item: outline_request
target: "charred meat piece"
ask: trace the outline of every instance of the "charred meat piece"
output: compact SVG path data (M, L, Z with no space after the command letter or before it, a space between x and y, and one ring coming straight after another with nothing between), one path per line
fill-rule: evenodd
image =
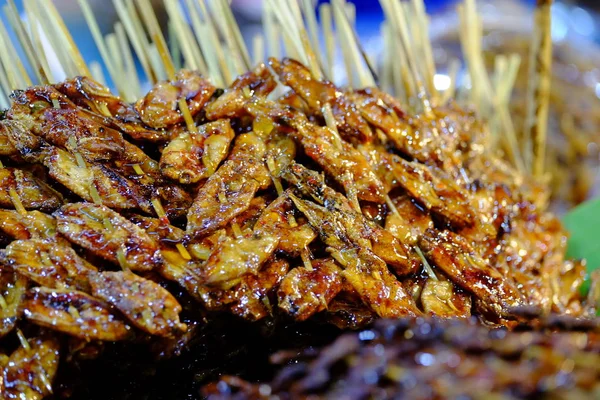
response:
M184 184L195 183L212 175L229 152L229 146L235 136L228 120L219 120L214 122L201 125L196 133L184 130L167 145L161 154L160 169L164 176Z
M463 291L459 291L448 281L428 278L422 290L420 298L424 313L441 318L470 317L471 313L471 296Z
M8 130L9 126L13 124L13 122L9 120L2 120L0 123L0 156L13 156L19 153L18 149L16 148L10 138Z
M353 242L351 234L341 220L344 216L339 216L312 202L302 200L290 195L296 207L306 216L313 227L318 230L322 241L328 246L328 250L339 264L344 267L343 276L352 286L363 300L381 317L395 317L419 314L417 308L412 299L398 280L391 274L385 262L369 249Z
M419 237L428 229L433 228L433 222L430 216L422 209L413 203L413 202L408 196L400 196L393 199L392 201L398 212L392 212L388 213L385 223L385 229L391 233L401 241L412 245L416 244Z
M304 115L267 100L256 98L251 98L246 105L250 113L256 118L271 118L275 123L292 129L290 133L303 147L307 155L317 163L334 179L343 186L348 195L363 200L381 203L385 202L385 189L383 184L372 170L366 158L350 144L336 137L334 133L327 127L322 127L310 122Z
M56 85L56 89L67 96L69 99L79 106L85 108L102 117L114 128L122 131L134 139L138 140L159 141L164 141L168 139L168 133L161 129L152 129L144 126L136 109L131 105L123 101L118 97L110 93L109 89L88 77L83 76L79 76L72 79L65 80L65 81Z
M280 283L289 269L288 261L275 259L271 261L267 261L260 271L257 275L249 274L241 278L239 283L229 289L223 289L193 285L192 281L188 281L186 286L190 292L199 298L209 310L228 310L232 313L248 320L254 321L259 320L273 314L272 305L270 300L272 292Z
M53 288L72 288L89 293L90 289L89 278L96 273L97 269L88 262L80 257L69 245L66 241L32 239L14 241L3 251L0 262L11 268L17 273L24 276L42 286Z
M435 170L422 164L407 161L398 157L394 157L395 162L394 171L398 180L398 184L406 190L409 195L426 208L441 216L454 226L459 227L472 226L477 218L474 211L468 202L467 196L461 188L456 184L452 178L445 176L441 170Z
M285 277L279 286L278 293L278 303L279 307L296 320L301 321L306 320L314 314L327 309L328 305L331 301L342 289L342 280L340 267L331 259L312 260L312 270L305 267L298 267L291 270Z
M500 315L509 315L508 309L522 304L522 298L514 283L507 277L501 274L478 255L463 237L448 231L441 232L433 229L428 229L419 241L419 245L430 262L440 269L455 283L472 293L479 299L489 305L490 310Z
M8 210L0 209L0 231L4 233L15 240L30 239L30 238L41 239L50 239L56 237L56 224L55 219L51 216L38 211L30 211L23 215L14 210Z
M345 398L389 398L422 400L436 398L460 398L465 397L488 398L594 398L599 388L600 370L600 347L597 328L564 328L551 335L547 331L555 329L550 321L542 322L539 330L513 332L485 327L473 319L447 321L425 318L377 321L373 326L359 332L349 332L339 336L334 342L324 347L283 350L272 355L270 359L275 373L273 377L261 382L253 383L231 377L223 377L216 383L205 386L201 394L209 399L266 399L275 397L283 399L307 398L320 399ZM565 378L557 381L557 374ZM565 363L570 367L565 371Z
M111 312L107 304L87 294L78 291L43 288L33 288L28 293L22 305L24 316L31 322L69 335L88 340L116 341L130 338L131 329Z
M3 399L17 399L40 400L52 394L52 386L58 367L60 355L59 353L60 345L58 338L48 335L48 336L26 339L28 342L28 348L20 347L11 354L6 365L2 369L2 382L0 386L1 393L0 394Z
M256 135L250 134L238 136L233 150L228 159L208 180L199 190L192 206L188 212L187 233L194 237L200 237L205 236L226 225L235 217L246 210L260 187L269 186L271 179L262 161L265 150L264 145Z
M185 101L192 116L196 115L204 106L211 97L216 88L207 80L195 72L185 70L181 70L176 74L174 82L164 81L157 83L149 92L146 96L138 101L135 106L143 122L147 125L153 128L165 128L172 125L183 122L184 118L179 107L179 100Z
M227 289L237 284L242 277L248 274L257 275L261 266L271 255L276 250L279 238L275 236L264 234L253 234L247 236L236 238L226 237L220 241L212 252L203 269L203 273L205 278L205 283L209 286L213 286Z
M92 292L94 296L107 302L123 313L131 323L140 329L152 335L171 337L176 333L183 332L187 329L186 325L180 322L179 317L182 308L173 295L156 283L138 276L129 271L120 271L116 272L102 272L91 277Z
M230 88L226 89L223 94L208 104L205 108L207 119L214 120L224 118L229 118L240 117L246 114L244 106L247 100L247 96L267 97L275 88L277 84L268 69L264 64L259 64L254 71L250 71L238 77L233 83Z
M284 170L282 176L306 195L311 197L319 203L324 204L325 208L343 225L349 238L354 245L369 248L378 256L393 267L395 272L401 276L417 270L420 265L412 249L390 233L372 221L368 220L363 214L355 210L347 198L325 185L321 177L316 173L307 169L300 164L294 163Z
M313 228L304 220L300 220L294 216L294 206L286 191L263 211L254 227L256 233L261 234L267 234L279 238L278 249L283 251L293 256L297 255L311 243L315 239L317 235Z
M27 287L27 279L24 277L6 268L2 268L0 271L0 294L4 300L3 301L2 307L0 307L0 339L10 332L11 332L16 325L21 310L21 306Z
M99 257L118 264L122 267L136 271L147 271L158 267L162 261L159 249L158 243L154 240L143 230L107 207L90 203L74 203L65 206L55 213L58 231L70 241L87 249Z
M16 199L11 196L16 196L22 205L29 210L35 209L43 211L52 211L62 205L63 201L62 196L45 182L39 179L30 172L25 170L14 168L0 168L0 207L9 208L14 208Z
M362 117L350 99L330 82L316 80L305 66L294 60L286 58L281 61L271 58L269 63L284 84L291 87L308 105L314 114L323 116L323 105L330 104L332 112L337 128L346 140L353 142L367 142L372 139L373 133L367 122Z

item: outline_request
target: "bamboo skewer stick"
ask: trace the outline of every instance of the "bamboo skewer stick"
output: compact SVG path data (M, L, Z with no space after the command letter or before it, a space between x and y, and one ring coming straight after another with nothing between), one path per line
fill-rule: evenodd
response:
M128 39L125 28L121 21L120 22L115 23L115 32L117 36L119 47L122 53L122 58L124 61L124 71L123 76L127 77L124 81L125 96L124 97L126 101L134 101L141 96L141 91L139 79Z
M19 15L13 0L8 0L7 5L3 9L5 14L8 18L9 22L16 34L19 42L27 58L29 63L32 67L39 83L45 83L44 79L47 78L43 74L41 65L38 59L34 55L33 45L27 33L24 25Z
M330 4L324 3L319 8L319 13L321 20L325 49L325 74L329 80L333 81L334 77L335 49L335 42L332 25L332 13Z
M62 38L63 38L65 43L79 74L89 76L89 71L85 62L68 29L53 3L54 2L42 2L48 11L49 11L50 19L56 24Z
M529 160L531 172L536 178L540 179L544 176L546 143L552 62L551 13L552 0L538 0L535 12L535 21L530 52L530 60L527 99L527 106L525 126L525 152Z
M39 69L42 78L41 83L46 84L53 80L51 72L41 40L38 22L37 7L33 6L31 2L32 1L24 0L23 4L29 25L29 33L33 47L33 52L37 57Z

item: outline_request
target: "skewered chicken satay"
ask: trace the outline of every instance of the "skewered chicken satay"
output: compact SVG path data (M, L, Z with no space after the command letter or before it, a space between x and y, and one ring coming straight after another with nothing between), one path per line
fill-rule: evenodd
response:
M474 225L477 217L467 200L468 196L451 178L446 176L441 170L433 169L422 164L407 161L399 157L394 157L394 171L398 180L398 184L406 190L409 195L426 208L439 215L455 227L466 227Z
M205 236L225 226L235 217L247 209L259 188L267 188L271 183L271 179L262 159L266 150L264 143L254 134L250 133L238 136L233 149L227 160L208 180L199 190L193 204L188 212L187 233L196 238Z
M88 163L68 151L50 145L41 138L24 130L21 124L11 124L9 130L11 140L19 150L22 156L29 162L40 163L48 168L49 176L54 179L85 200L90 201L97 200L108 206L118 209L140 209L150 214L153 210L152 205L149 199L149 191L141 185L122 176L115 170L105 165L94 163Z
M63 202L62 196L45 182L39 179L28 171L16 168L0 168L0 207L10 208L14 207L15 200L11 196L17 195L18 199L25 209L31 210L52 211L59 207Z
M314 114L323 117L323 108L326 104L330 106L337 128L344 139L354 143L361 143L370 141L373 137L373 133L367 122L361 116L353 102L340 90L329 82L316 80L308 69L297 61L287 58L281 61L271 58L268 63L278 75L283 84L288 86L304 100Z
M64 94L72 101L79 106L85 108L102 117L112 127L125 133L135 140L147 140L153 142L167 141L169 137L168 131L161 129L154 129L144 126L136 109L131 105L123 101L118 97L112 94L109 89L90 78L85 76L79 76L72 79L68 79L55 86L57 90Z
M4 233L15 240L32 239L51 239L56 237L56 220L51 216L38 211L29 211L24 215L14 210L8 210L0 209L0 231Z
M0 255L0 263L12 269L17 273L26 277L39 285L51 288L72 288L89 293L90 289L89 278L97 272L96 268L77 254L66 241L31 239L13 241Z
M123 322L111 312L107 304L83 292L65 289L54 289L37 287L30 289L22 306L24 316L30 321L38 325L86 340L118 341L127 339L131 337L131 328Z
M292 127L291 135L301 143L307 155L320 165L329 175L343 186L347 194L361 200L384 203L386 194L384 186L370 167L365 157L350 144L337 138L329 128L316 125L308 121L305 116L267 100L252 97L246 104L248 110L255 118L271 118L273 122L280 125L284 128Z
M152 335L171 337L177 333L186 332L187 326L179 321L179 314L182 310L181 306L173 295L156 283L136 275L129 271L118 271L116 272L104 272L93 275L90 279L93 295L107 302L123 313L126 318L134 325L140 329Z
M269 299L272 295L273 290L278 287L289 269L289 264L287 261L274 259L266 262L257 275L249 274L241 278L238 284L228 289L223 289L217 288L187 285L189 291L200 299L209 310L228 310L234 314L248 320L255 321L266 317L273 314L272 306Z
M272 235L256 233L257 232L237 238L226 237L219 242L212 252L203 268L204 283L209 286L228 289L237 284L243 276L250 274L257 275L262 265L273 253L276 249L279 241L278 237Z
M132 215L126 215L128 220L142 229L157 242L161 242L161 244L170 245L183 242L185 237L185 231L179 228L169 224L167 224L161 219L149 217L134 214Z
M332 259L321 259L311 261L312 267L310 270L306 267L298 267L291 270L282 281L277 292L278 296L278 306L294 319L298 321L302 321L307 319L316 313L327 309L328 305L335 296L341 291L343 287L341 269Z
M250 71L238 77L229 88L226 89L222 94L205 106L206 117L210 120L216 120L224 118L231 118L240 117L246 115L245 104L248 96L266 97L274 90L277 84L265 64L260 64L252 71Z
M424 313L441 318L455 318L457 317L466 318L471 316L471 308L472 304L470 294L458 290L448 281L429 278L426 282L421 293L420 298Z
M58 231L70 241L88 250L94 254L106 260L119 264L123 268L139 271L147 271L157 268L162 263L162 259L157 241L153 240L145 231L107 207L90 203L74 203L65 206L55 213Z
M419 268L420 262L411 248L400 241L390 233L365 217L362 213L355 211L347 198L325 185L321 177L314 172L307 169L300 164L294 163L284 170L282 176L306 195L325 205L326 209L337 218L344 227L354 245L371 249L380 258L392 266L397 274L404 275L414 272Z
M293 195L289 195L295 205L308 219L314 229L318 230L322 241L328 246L328 250L332 255L344 268L343 275L365 302L381 317L395 317L420 314L412 299L398 280L392 275L384 261L373 253L369 248L354 242L348 224L341 221L342 216L312 202L299 199ZM360 226L353 228L360 231Z
M2 372L3 379L0 385L0 397L4 399L17 399L40 400L52 394L52 386L58 367L60 356L60 343L57 337L47 336L25 339L28 343L26 347L21 346L11 354Z
M2 304L0 308L0 339L14 329L21 312L21 306L27 287L27 279L24 277L8 269L2 268L0 271L0 292Z
M433 228L433 222L430 216L422 209L417 206L413 202L408 196L402 195L391 200L399 213L389 213L386 218L384 228L404 243L415 245L419 237L428 229Z
M511 279L501 274L478 255L463 237L448 231L441 232L430 228L419 240L419 245L423 252L433 265L442 270L453 282L474 294L479 299L493 312L500 316L510 315L509 308L522 305L522 297Z
M102 199L112 207L119 208L119 203L128 205L124 208L131 208L130 203L138 203L139 208L148 213L154 212L148 198L160 198L167 213L170 217L182 215L182 209L188 207L191 202L190 196L180 187L163 181L158 162L154 161L139 148L125 140L120 132L108 126L104 117L78 107L62 94L50 86L32 88L21 92L9 113L15 121L20 121L20 125L12 127L14 140L23 143L17 146L24 155L46 165L54 174L54 178L86 200L94 200L91 186L92 182ZM69 181L69 173L85 175L87 168L91 171L92 178ZM22 137L27 129L39 136L40 140L30 139L26 140ZM31 152L36 148L43 150L35 158ZM112 197L118 196L129 197L129 202ZM50 102L58 102L58 108L52 106ZM69 165L76 162L79 169ZM32 108L28 106L32 102L37 105ZM57 158L64 163L57 162Z
M179 70L175 77L177 81L162 81L158 83L150 90L146 96L138 101L135 106L143 122L150 127L159 129L168 127L184 121L184 117L180 108L179 101L182 100L186 103L192 117L196 115L206 104L213 94L216 89L211 83L196 72L185 70Z
M8 130L11 122L7 120L2 120L4 121L0 121L0 156L14 156L19 154L18 150L11 141Z
M215 172L219 165L227 156L229 152L229 147L234 138L234 133L228 120L219 120L199 126L198 132L181 131L167 146L162 153L160 161L160 168L163 175L182 184L195 183L210 176Z
M470 153L465 150L484 143L485 131L472 115L451 105L432 109L432 115L410 115L406 114L403 107L391 96L374 87L364 89L346 92L347 96L352 99L360 113L368 122L381 131L397 150L409 157L424 163L433 163L439 166L444 166L452 169L460 166L460 160Z
M254 227L256 233L261 234L267 234L279 238L279 243L277 248L287 253L292 256L297 256L304 249L315 239L317 235L313 228L305 220L299 219L294 216L294 207L292 202L288 195L290 192L285 192L271 203L260 216Z

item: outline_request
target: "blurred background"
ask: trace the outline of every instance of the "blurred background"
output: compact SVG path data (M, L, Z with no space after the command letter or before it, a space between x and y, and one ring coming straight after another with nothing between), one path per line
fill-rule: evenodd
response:
M600 194L600 0L555 0L552 9L552 36L554 43L554 53L549 148L550 153L554 210L561 213L587 199ZM477 4L484 26L483 48L491 71L494 67L494 55L518 53L522 60L510 109L513 120L518 124L522 122L527 81L527 64L529 44L533 23L532 11L536 0L478 0ZM424 0L431 22L430 31L437 71L435 83L443 90L450 82L448 68L451 60L462 58L458 33L459 23L455 0ZM366 51L377 65L385 57L381 31L383 12L377 0L349 0L354 4L355 28ZM53 0L87 62L101 60L98 51L82 14L77 0ZM244 37L248 45L255 33L261 31L262 0L231 0L231 5ZM89 0L104 36L113 31L117 16L111 0ZM167 34L164 2L177 0L151 0ZM23 0L15 0L16 7L22 12ZM8 0L0 0L0 5L5 6ZM465 71L461 69L458 74L460 86L460 76ZM315 7L324 1L314 1ZM340 66L342 80L345 73ZM146 82L145 91L150 86ZM205 0L210 5L212 0Z

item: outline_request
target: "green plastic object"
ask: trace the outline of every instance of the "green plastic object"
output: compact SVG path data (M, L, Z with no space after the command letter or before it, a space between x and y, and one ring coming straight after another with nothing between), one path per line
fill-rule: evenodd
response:
M567 251L567 257L573 259L585 259L587 262L587 268L588 274L596 269L600 269L600 198L586 202L570 211L563 219L563 222L570 234ZM586 294L589 289L589 279L584 282L581 288L582 294Z

